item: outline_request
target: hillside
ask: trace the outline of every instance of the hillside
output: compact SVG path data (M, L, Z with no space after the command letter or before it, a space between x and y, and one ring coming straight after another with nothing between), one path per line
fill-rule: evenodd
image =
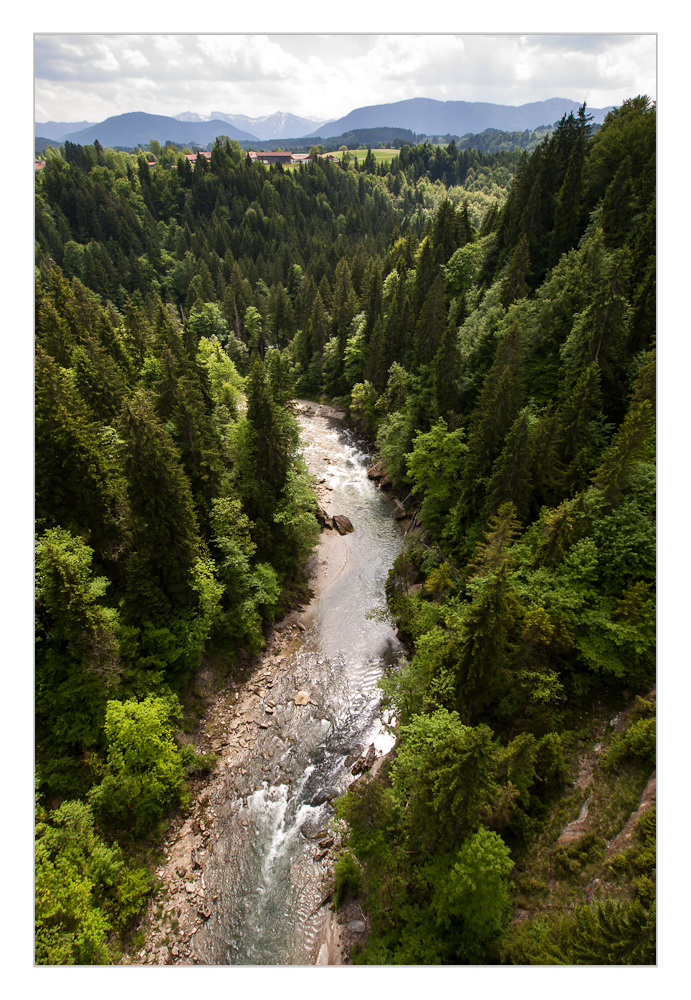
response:
M59 122L50 121L46 122L35 122L35 135L44 137L45 139L62 141L66 136L92 126L97 123L88 121L74 122Z
M579 104L570 100L558 98L516 106L498 105L479 102L449 101L443 102L425 98L415 99L355 109L347 115L311 132L311 137L320 134L324 139L356 129L385 126L406 128L420 135L462 135L481 132L489 128L511 131L535 130L542 125L554 123L565 114L576 112ZM589 110L595 123L601 123L610 108Z
M182 144L194 143L202 146L214 141L218 135L226 135L235 140L255 140L255 136L239 129L224 121L194 122L181 122L174 118L137 112L111 117L100 123L64 136L64 139L81 145L93 143L96 139L104 146L118 147L131 147L148 143L152 138L164 144L167 140Z

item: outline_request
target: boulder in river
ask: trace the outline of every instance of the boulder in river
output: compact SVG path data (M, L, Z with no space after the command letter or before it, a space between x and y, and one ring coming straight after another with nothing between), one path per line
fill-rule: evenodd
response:
M351 774L358 774L368 770L371 768L375 760L376 753L374 744L371 744L366 754L360 756L351 769Z
M305 690L300 690L296 695L294 699L294 704L298 706L303 706L308 704L310 699L310 692Z
M333 520L334 525L341 535L351 532L355 529L347 516L339 514L340 515L334 515Z

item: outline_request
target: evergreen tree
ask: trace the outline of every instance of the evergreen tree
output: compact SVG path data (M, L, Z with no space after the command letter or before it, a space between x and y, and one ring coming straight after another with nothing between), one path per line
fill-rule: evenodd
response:
M132 533L135 552L130 561L130 575L136 567L140 577L138 589L147 584L162 594L172 607L190 605L194 600L191 584L191 572L199 552L199 536L191 489L177 448L155 414L152 404L142 391L125 404L119 427L123 440L123 462L132 517ZM148 616L151 609L140 605L142 593L131 593L130 613L136 619L142 614Z

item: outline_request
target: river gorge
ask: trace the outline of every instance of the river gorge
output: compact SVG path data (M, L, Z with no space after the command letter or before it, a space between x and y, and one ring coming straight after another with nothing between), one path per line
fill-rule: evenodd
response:
M334 843L334 801L354 779L353 767L369 750L369 763L390 749L394 741L382 718L377 682L386 665L394 662L401 649L386 616L384 586L389 569L402 546L403 531L392 515L391 504L367 476L368 457L331 407L301 402L297 410L305 461L316 482L321 507L328 515L345 514L354 530L343 535L326 527L308 566L313 600L273 628L265 650L253 660L251 676L239 687L218 692L204 725L212 748L219 754L219 763L188 817L164 841L164 862L156 874L166 888L157 908L151 903L146 947L131 961L209 965L287 965L330 964L343 960L335 921L327 903L333 883L331 849ZM353 921L355 928L364 930L364 921Z

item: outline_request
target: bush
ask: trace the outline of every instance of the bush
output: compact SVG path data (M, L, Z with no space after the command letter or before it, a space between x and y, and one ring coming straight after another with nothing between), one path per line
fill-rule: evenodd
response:
M38 965L109 964L114 958L107 939L114 929L122 929L131 918L138 913L151 886L150 876L147 870L127 865L116 842L109 846L95 833L93 816L88 806L78 801L68 801L36 823L35 870L35 960Z
M179 715L179 706L166 699L150 696L141 702L130 700L126 702L110 701L107 706L105 730L108 741L107 773L103 781L89 793L90 804L106 821L119 828L133 828L135 835L141 837L153 829L172 805L182 802L186 791L183 781L183 763L179 749L173 741L170 722Z
M189 744L185 744L180 747L180 756L184 770L185 778L196 777L207 774L214 770L218 761L218 755L214 753L200 754L196 754L193 749Z
M347 895L356 895L358 891L360 882L360 870L354 857L350 852L346 851L340 855L335 864L335 880L334 903L337 908L342 904Z
M611 772L616 771L624 761L633 757L647 761L654 765L656 753L656 718L651 718L636 720L622 733L615 736L608 750L602 755L600 763L604 770Z
M601 858L604 851L604 842L593 833L587 833L565 847L559 846L554 853L554 861L564 874L576 876L580 874L584 866L597 858Z

